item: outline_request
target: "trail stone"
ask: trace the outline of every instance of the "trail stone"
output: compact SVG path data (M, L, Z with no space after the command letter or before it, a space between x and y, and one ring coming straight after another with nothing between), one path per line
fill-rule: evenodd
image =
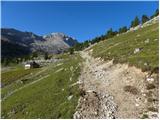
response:
M140 37L140 34L137 34L136 37Z
M72 95L67 98L69 101L72 99L73 95Z
M135 54L139 52L140 52L140 48L135 48L134 53Z
M154 78L147 78L146 80L151 83L154 82Z
M149 44L149 39L145 40L146 45L148 42Z

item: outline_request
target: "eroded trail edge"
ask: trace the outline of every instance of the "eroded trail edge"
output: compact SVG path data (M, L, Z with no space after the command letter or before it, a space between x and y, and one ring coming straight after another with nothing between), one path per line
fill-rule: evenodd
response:
M150 91L146 89L146 83L147 85L146 79L147 73L145 73L141 72L141 70L134 67L129 67L128 65L124 64L113 64L113 61L103 62L103 60L93 58L88 51L79 52L84 60L83 67L78 83L81 91L81 96L78 103L75 114L72 116L76 119L90 118L94 119L107 118L113 119L114 118L142 118L144 114L147 114L149 118L157 118L158 116L158 112L148 111L148 105L150 105L147 100L148 99L147 94ZM155 107L157 105L159 103L154 103ZM148 77L152 77L154 76L150 76ZM150 82L152 81L147 81Z

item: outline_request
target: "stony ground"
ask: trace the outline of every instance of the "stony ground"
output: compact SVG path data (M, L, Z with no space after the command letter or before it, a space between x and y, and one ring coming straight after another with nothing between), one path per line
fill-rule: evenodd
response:
M87 118L98 118L96 119L103 118L158 118L158 76L153 74L143 73L141 70L134 67L130 67L125 64L115 64L111 61L105 62L99 58L95 59L91 56L89 51L82 51L81 54L85 61L84 60L83 69L79 81L81 92L81 96L73 118L80 118L78 119Z

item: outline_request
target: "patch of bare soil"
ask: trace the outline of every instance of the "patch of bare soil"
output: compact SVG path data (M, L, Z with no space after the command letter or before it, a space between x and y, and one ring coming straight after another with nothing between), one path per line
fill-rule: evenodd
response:
M158 118L158 75L156 74L149 75L148 73L141 72L141 70L134 67L130 67L125 64L113 64L113 61L104 62L99 58L95 59L90 55L88 51L82 51L80 55L84 58L83 69L79 81L80 86L81 94L76 111L73 117L78 119L85 118L93 118L91 119L98 118L96 119L103 118Z

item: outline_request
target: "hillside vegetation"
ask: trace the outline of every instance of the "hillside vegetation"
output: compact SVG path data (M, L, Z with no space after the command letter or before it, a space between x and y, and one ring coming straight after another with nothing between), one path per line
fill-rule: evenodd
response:
M21 77L16 77L16 81L14 78L16 70L18 75L19 73L18 69L17 71L16 69L13 73L6 77L7 73L2 73L2 77L4 77L4 78L3 82L5 79L10 79L6 81L8 83L2 89L2 118L72 118L76 107L78 102L79 94L78 86L76 85L71 86L73 85L72 84L77 82L79 74L80 74L80 65L81 59L79 55L77 54L73 54L75 55L61 55L58 57L63 58L63 60L57 63L53 63L48 66L41 68L37 70L25 70L29 72L24 72L24 70L20 71L25 74L21 74L20 73ZM14 80L10 82L9 80L13 80L12 79Z
M107 39L98 43L93 47L90 49L93 49L93 51L92 55L95 57L100 57L104 59L105 60L109 60L113 59L115 63L119 62L120 63L129 63L129 65L133 65L140 68L145 71L146 70L156 70L154 69L158 68L158 55L159 55L158 51L159 45L158 47L159 39L159 31L158 27L159 25L158 20L157 22L153 24L146 27L140 28L137 30L128 32L121 34L109 39ZM137 53L136 51L137 48Z
M127 31L123 33L107 34L108 35L112 35L111 37L104 40L103 39L82 51L80 52L83 59L85 60L84 65L80 79L80 88L86 93L80 97L78 108L74 115L74 118L79 119L116 119L120 119L124 118L133 119L141 118L158 119L158 110L159 100L158 96L159 92L158 77L158 55L159 57L158 50L159 46L158 45L159 38L158 34L159 28L158 17L156 17L143 24L139 25L139 22L135 23L135 27L132 27ZM118 63L126 63L124 64L116 64ZM140 68L142 69L137 69L136 67Z

